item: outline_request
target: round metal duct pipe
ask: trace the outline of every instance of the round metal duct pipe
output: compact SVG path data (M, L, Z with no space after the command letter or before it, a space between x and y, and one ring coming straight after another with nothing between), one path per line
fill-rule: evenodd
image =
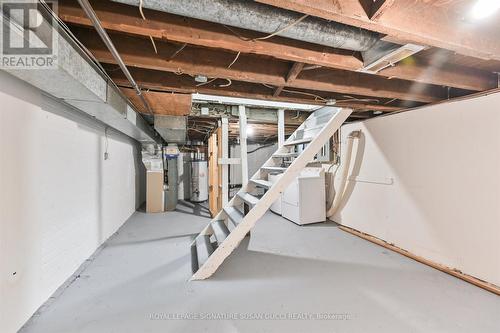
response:
M142 0L143 8L166 12L182 16L223 24L234 27L257 31L270 34L274 33L288 26L291 26L276 35L326 46L355 51L367 51L380 39L380 35L370 31L314 17L309 17L297 22L303 15L298 13L254 2L254 0ZM140 0L113 0L113 1L130 5L139 6Z

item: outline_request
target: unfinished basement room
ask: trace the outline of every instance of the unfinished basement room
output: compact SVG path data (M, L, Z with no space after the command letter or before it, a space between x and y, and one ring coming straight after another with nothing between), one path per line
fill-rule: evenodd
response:
M166 333L352 333L500 333L500 0L0 0L0 328L0 333Z

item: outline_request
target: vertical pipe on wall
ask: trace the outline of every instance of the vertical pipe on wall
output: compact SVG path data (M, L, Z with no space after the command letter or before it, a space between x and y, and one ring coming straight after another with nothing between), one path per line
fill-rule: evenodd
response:
M242 182L242 186L246 185L248 181L248 172L247 149L247 123L246 110L244 105L239 105L239 126L240 142L241 160Z
M345 154L339 166L341 169L340 179L339 180L340 182L334 196L333 200L327 210L326 217L332 217L336 213L340 206L342 199L343 199L348 177L350 166L353 148L353 141L361 136L361 131L353 131L348 135L346 145ZM330 186L332 191L334 190L334 185L333 182ZM331 179L334 180L334 178Z
M278 148L280 148L283 146L285 139L285 129L284 125L285 125L284 113L284 109L278 109L277 113L278 117Z
M228 142L229 137L228 136L228 117L221 117L221 136L222 146L221 144L222 152L222 159L227 160L229 147ZM222 184L221 192L222 200L222 207L226 205L229 200L228 185L228 165L229 164L225 163L219 166L222 168L222 180L221 178Z

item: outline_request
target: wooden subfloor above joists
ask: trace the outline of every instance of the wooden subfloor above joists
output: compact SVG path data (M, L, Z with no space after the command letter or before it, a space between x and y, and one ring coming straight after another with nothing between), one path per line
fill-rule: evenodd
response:
M497 13L490 23L479 26L477 21L472 21L466 11L471 9L470 5L471 1L425 1L405 0L389 1L392 3L375 17L367 14L365 0L349 0L337 1L332 6L332 1L328 0L305 1L301 0L256 0L256 1L281 8L311 15L381 33L386 35L385 40L402 43L410 42L450 50L460 54L487 60L492 59L500 61L500 35L498 31L500 14Z
M177 16L166 13L145 10L147 14L147 20L137 20L137 9L132 7L107 1L98 1L93 5L104 27L109 30L147 38L151 36L158 40L167 40L179 43L223 50L245 54L255 54L288 61L320 66L327 68L355 71L360 69L363 65L359 54L279 37L263 40L246 40L240 36L250 38L260 37L260 33L234 28L229 29L219 24ZM466 68L449 62L437 64L415 55L410 63L400 63L376 74L380 76L477 91L495 88L495 77L493 73L472 68ZM66 0L60 1L59 14L64 21L71 24L86 26L91 26L90 22L76 2ZM375 10L380 13L382 6L375 6ZM271 4L278 4L271 0ZM321 6L320 0L317 6Z
M225 84L229 85L232 80L269 85L276 87L283 86L299 89L310 89L327 92L346 94L354 94L373 97L394 98L402 100L429 103L448 98L448 89L439 86L429 85L398 79L388 79L368 74L331 69L318 69L301 72L293 81L286 82L286 77L289 71L289 63L277 60L262 58L250 55L240 55L236 63L229 67L235 57L234 53L218 51L213 49L187 47L173 58L171 57L179 47L175 44L164 42L157 42L157 55L151 48L150 41L146 39L115 34L110 35L126 65L130 67L148 69L180 74L197 75L204 75L210 78L218 78L226 80ZM100 40L96 38L93 31L85 29L74 29L76 35L101 63L116 64L115 59Z
M163 92L200 93L237 97L253 98L260 99L322 105L325 102L317 98L320 93L323 100L330 99L335 99L338 106L351 108L357 111L374 111L391 112L400 110L406 108L422 105L422 103L408 102L380 98L376 99L363 96L353 95L343 95L331 93L326 94L323 92L293 89L300 93L295 94L284 92L278 97L273 96L274 89L267 87L263 85L237 81L232 81L231 86L222 88L217 86L225 80L217 80L199 87L192 77L188 75L179 75L159 71L130 68L130 71L136 80L143 89ZM119 86L130 88L130 84L116 66L112 65L105 65L104 68L107 69L110 76Z

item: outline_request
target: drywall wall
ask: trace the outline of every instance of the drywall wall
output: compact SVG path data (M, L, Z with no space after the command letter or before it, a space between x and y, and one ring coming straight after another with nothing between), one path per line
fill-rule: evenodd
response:
M111 130L106 131L103 125L84 115L44 95L37 89L0 70L0 274L0 331L8 333L17 331L37 309L103 242L118 229L144 200L143 187L145 176L139 154L141 149L134 140ZM104 153L107 149L110 159L104 160Z
M488 96L436 105L394 115L343 125L341 132L343 156L347 134L355 130L362 130L362 138L355 141L349 181L341 211L331 219L337 222L377 237L415 254L494 284L500 285L500 108L500 92Z
M247 158L249 178L251 178L255 172L257 172L264 163L265 161L269 159L274 152L278 149L277 143L271 143L267 144L247 144L247 152L248 150ZM236 164L234 165L230 165L229 172L229 180L230 184L241 185L242 180L241 175L241 165ZM239 144L234 145L230 145L230 157L235 158L241 157L241 149Z

